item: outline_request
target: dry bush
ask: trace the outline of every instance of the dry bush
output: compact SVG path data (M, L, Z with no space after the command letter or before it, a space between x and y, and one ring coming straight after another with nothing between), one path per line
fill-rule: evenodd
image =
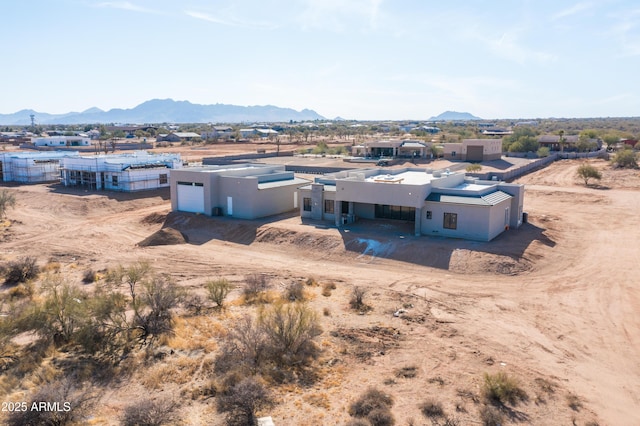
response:
M76 424L84 417L87 411L95 401L96 397L90 390L77 387L69 378L59 381L44 385L31 397L26 410L13 412L5 418L5 426L17 426L50 425L60 426ZM44 402L51 405L32 410L33 403L38 407Z
M207 281L205 284L208 294L209 299L216 304L217 307L222 307L226 298L232 289L232 287L228 280L224 278L219 278L219 279Z
M395 419L393 415L389 409L378 408L371 411L367 416L367 418L372 426L393 426L395 423Z
M22 299L26 298L31 299L34 294L34 284L30 281L28 282L22 283L14 287L9 290L8 295L10 299Z
M308 286L314 286L314 287L319 285L317 280L313 277L308 277L305 283Z
M278 303L260 312L259 323L269 339L270 344L269 351L273 361L279 365L306 364L317 357L320 351L313 339L322 333L316 312L305 304L301 303L286 304Z
M12 285L26 282L37 277L41 269L37 265L37 261L35 257L28 257L22 257L16 260L10 262L2 268L2 272L5 279L5 285Z
M266 292L272 287L269 278L264 274L252 274L245 277L245 285L243 292L246 302L249 303L266 302Z
M379 409L390 410L393 404L393 398L389 395L375 388L370 388L354 402L349 406L349 414L354 417L366 417L373 411Z
M282 297L284 299L292 302L299 301L305 301L304 287L303 283L299 282L293 282L286 286L283 292Z
M332 290L336 288L336 287L335 283L324 283L322 287L322 292L321 294L326 297L327 297L331 296L332 292Z
M149 389L160 389L165 383L175 383L181 385L188 383L192 379L200 364L200 360L187 356L182 356L176 359L171 359L164 363L155 365L145 371L141 377L141 381L144 386Z
M364 299L368 291L367 289L359 286L355 286L352 291L352 295L350 301L350 305L354 310L363 311L367 311L371 309L371 307L364 303Z
M223 394L217 397L217 408L219 412L227 413L227 425L234 425L241 426L257 424L257 411L264 408L272 405L273 401L270 393L262 384L252 377L248 377L243 379L231 387Z
M208 353L214 351L218 346L216 340L217 337L225 336L227 332L223 325L214 318L209 316L200 316L198 317L178 317L175 319L173 333L167 340L166 345L173 349L186 351L203 350Z
M89 284L95 282L97 279L97 273L92 269L88 269L83 273L82 282L85 284Z
M489 405L484 405L480 410L480 419L483 426L502 426L504 419L502 413L498 409L494 407Z
M323 308L323 315L326 316L331 316L331 312L329 308L328 307L324 307L326 308Z
M406 366L408 367L403 367L395 371L395 376L399 378L414 378L417 376L418 368L417 366Z
M141 302L137 307L134 302L135 320L135 325L144 331L141 338L144 342L149 336L156 338L163 334L171 333L173 328L173 318L172 309L176 308L183 298L176 285L168 279L163 277L155 277L144 285L144 290L140 298Z
M267 336L265 332L250 315L245 315L234 322L222 344L220 352L216 358L214 367L214 371L219 374L227 374L235 372L240 372L245 376L249 374L246 372L255 373L263 366L267 358Z
M423 415L428 418L439 418L444 416L444 411L443 407L441 403L432 399L428 399L420 405L420 409Z
M566 397L567 404L572 410L576 411L580 411L580 410L583 406L582 402L578 396L572 393L568 393Z
M159 426L173 424L179 419L176 413L178 405L173 398L163 398L158 400L146 399L135 402L125 408L121 421L122 426Z
M491 376L488 372L484 374L484 384L482 390L484 398L493 404L501 404L503 405L507 403L514 405L521 401L526 401L528 397L526 393L521 387L519 383L516 379L511 377L505 372L499 372Z

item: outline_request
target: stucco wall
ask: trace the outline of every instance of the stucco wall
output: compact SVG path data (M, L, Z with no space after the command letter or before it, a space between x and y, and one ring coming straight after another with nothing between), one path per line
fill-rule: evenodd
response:
M426 201L422 211L422 218L421 231L422 235L443 236L483 241L489 241L490 237L487 225L489 221L490 212L490 208L486 206L473 206L457 204L451 204ZM444 228L444 213L457 213L457 229L448 229ZM432 212L431 220L426 218L428 210Z

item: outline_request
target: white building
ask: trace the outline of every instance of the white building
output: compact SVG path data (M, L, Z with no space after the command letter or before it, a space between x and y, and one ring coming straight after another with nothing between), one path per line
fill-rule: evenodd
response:
M89 137L83 136L52 136L48 137L42 137L32 138L32 143L36 146L61 147L65 147L86 146L91 146L91 141Z
M397 169L369 169L340 172L317 178L314 183L300 188L300 212L302 218L330 221L339 226L361 219L378 220L394 220L413 223L415 235L433 235L484 241L489 241L510 228L518 228L522 223L524 186L506 183L465 178L464 173L455 173L416 168Z
M6 182L10 181L26 183L51 182L60 180L61 176L60 162L65 158L79 156L77 151L71 151L59 152L24 152L0 153L0 181Z
M130 192L165 187L169 187L169 181L170 171L182 167L183 163L179 154L150 154L144 151L139 151L129 154L119 154L84 156L64 158L62 162L62 181L65 186L78 186L96 190L109 190Z

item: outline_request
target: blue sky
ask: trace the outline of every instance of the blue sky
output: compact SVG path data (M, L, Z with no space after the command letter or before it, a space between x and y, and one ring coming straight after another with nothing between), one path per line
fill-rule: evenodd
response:
M426 119L447 110L464 111L485 118L518 118L640 116L640 2L611 0L588 1L426 0L113 0L16 0L3 3L0 30L2 50L0 113L11 113L26 108L52 113L81 111L94 106L102 109L129 108L152 98L169 98L205 104L272 105L297 109L309 108L326 117L366 120Z

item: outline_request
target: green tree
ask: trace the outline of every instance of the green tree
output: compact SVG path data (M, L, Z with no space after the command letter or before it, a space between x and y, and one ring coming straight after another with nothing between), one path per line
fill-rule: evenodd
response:
M537 155L539 158L548 157L550 153L550 149L547 147L540 147L537 152Z
M636 153L631 149L623 149L618 151L614 157L612 161L616 167L627 168L638 168Z
M207 281L205 285L208 292L208 296L210 300L214 302L218 307L222 307L225 299L231 290L232 289L231 285L226 278L219 278L221 279Z
M14 207L16 202L14 194L7 189L3 189L0 193L0 219L3 219L6 215L7 209L10 207Z
M539 149L539 144L537 140L537 135L535 131L528 127L517 127L513 134L512 134L503 138L503 151L516 152L535 152Z
M586 186L590 185L589 184L589 180L593 178L593 179L600 180L602 177L600 172L593 166L585 162L578 167L577 173L578 177L583 179Z
M620 140L620 136L614 133L606 133L602 138L603 140L606 144L608 149L613 149L615 146Z

